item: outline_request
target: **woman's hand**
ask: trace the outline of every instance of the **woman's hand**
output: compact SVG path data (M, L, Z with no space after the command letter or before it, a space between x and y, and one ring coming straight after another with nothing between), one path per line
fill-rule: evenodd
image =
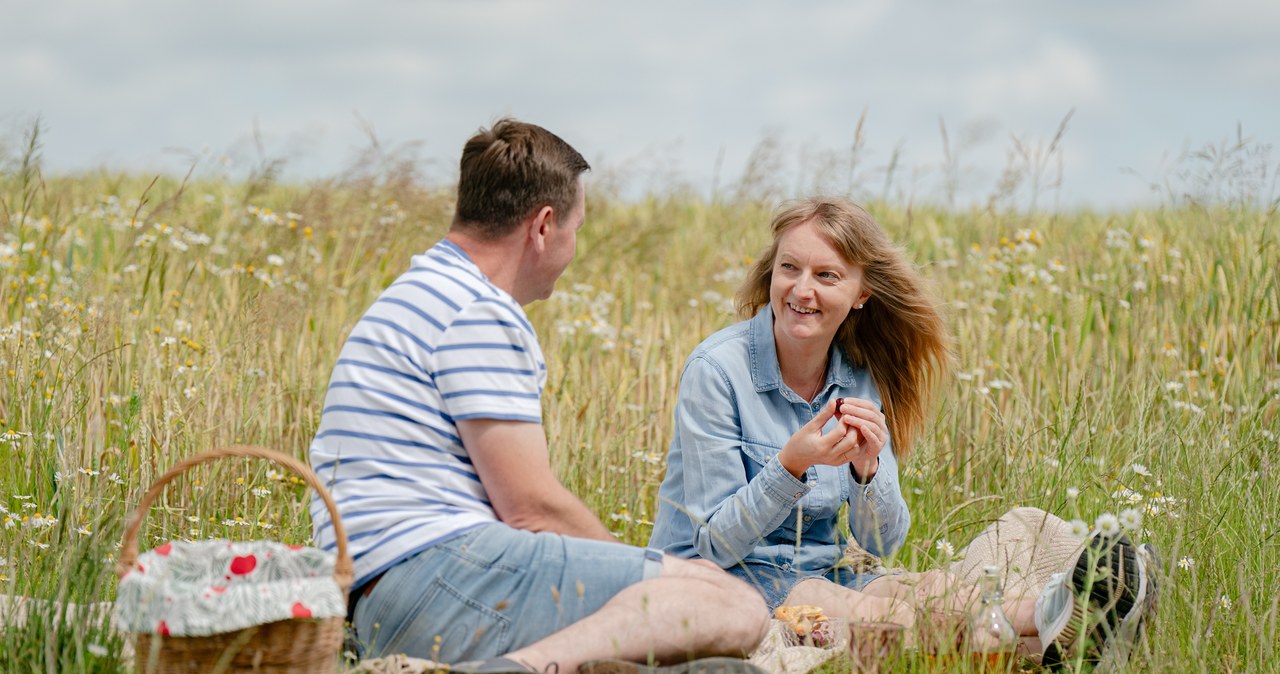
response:
M779 461L786 470L798 479L802 479L808 468L813 465L840 465L851 462L863 442L857 427L851 426L843 419L829 432L823 435L822 428L835 412L836 404L834 400L829 403L788 440L778 455ZM853 399L845 399L845 409L851 408Z
M836 411L842 425L850 429L850 433L858 437L858 441L849 460L855 479L864 484L874 477L879 467L879 455L889 437L885 418L875 403L866 399L852 398L844 398L837 401L842 403Z

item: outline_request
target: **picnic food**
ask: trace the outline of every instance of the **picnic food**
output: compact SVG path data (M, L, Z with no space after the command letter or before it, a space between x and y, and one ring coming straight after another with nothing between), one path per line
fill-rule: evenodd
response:
M832 632L831 625L827 616L821 607L809 605L797 605L793 606L780 606L774 610L774 618L784 622L793 631L800 642L823 647L831 645L834 641L835 636Z

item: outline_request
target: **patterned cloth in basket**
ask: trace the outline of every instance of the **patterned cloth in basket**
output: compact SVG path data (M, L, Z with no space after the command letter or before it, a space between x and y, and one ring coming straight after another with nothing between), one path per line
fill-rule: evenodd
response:
M334 578L334 555L309 547L291 546L271 541L230 542L225 540L167 543L139 555L136 567L120 580L115 607L120 626L126 631L178 636L206 636L289 619L345 617L346 609L343 592Z

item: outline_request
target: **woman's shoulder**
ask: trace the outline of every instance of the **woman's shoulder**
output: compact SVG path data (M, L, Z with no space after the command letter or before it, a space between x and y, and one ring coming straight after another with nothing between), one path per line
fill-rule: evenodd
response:
M726 359L736 360L740 354L746 354L749 348L750 320L744 320L721 329L704 339L691 353L688 359L689 362L702 358L720 362Z

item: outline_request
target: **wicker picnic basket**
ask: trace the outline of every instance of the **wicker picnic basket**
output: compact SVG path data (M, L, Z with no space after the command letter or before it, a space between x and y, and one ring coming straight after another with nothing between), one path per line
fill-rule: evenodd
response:
M210 672L280 674L331 673L337 670L344 634L344 620L341 616L324 618L282 620L238 630L205 636L161 636L135 631L135 648L138 671L159 674ZM334 579L345 598L350 589L353 576L353 563L348 551L347 536L335 503L317 475L304 463L278 451L246 445L233 445L198 454L181 461L154 482L144 496L131 517L125 530L117 574L122 579L133 570L138 561L138 537L143 519L166 485L192 467L224 458L247 457L266 459L297 474L322 498L332 518L337 545L337 559L334 568Z

